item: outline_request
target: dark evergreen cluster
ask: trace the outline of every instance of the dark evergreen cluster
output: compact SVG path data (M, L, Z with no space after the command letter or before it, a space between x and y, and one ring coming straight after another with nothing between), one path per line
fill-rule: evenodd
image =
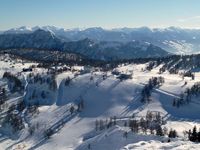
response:
M37 84L37 83L42 85L43 84L47 84L49 85L49 89L53 91L55 91L57 88L57 84L55 79L55 75L54 74L50 75L46 74L48 75L35 74L37 75L31 74L29 74L29 80L28 78L29 84Z
M146 69L146 70L151 71L156 65L157 67L157 63L155 61L151 61L147 64Z
M38 74L40 73L36 74L30 73L27 80L28 80L28 87L26 88L30 89L29 91L28 100L29 100L27 105L33 105L33 104L38 106L39 105L39 101L33 101L36 99L40 97L40 98L45 99L49 96L50 93L49 90L55 92L57 88L57 84L55 75L53 74L48 73L46 74ZM42 86L48 86L48 89L37 88L34 86L38 84Z
M10 125L12 128L14 132L16 132L24 128L24 125L22 119L20 115L20 111L17 110L15 105L11 105L9 108L9 111L8 109L7 114L3 121L2 125L4 126L6 125Z
M141 93L142 99L141 97L141 102L149 102L150 100L151 93L153 88L161 86L164 82L164 78L162 77L153 77L150 79L149 80L148 84L145 85Z
M178 136L176 130L170 129L168 136L170 138L176 138Z
M188 95L193 95L198 96L200 93L200 82L198 82L194 84L191 88L186 90L186 93L188 93Z
M22 90L24 88L22 83L20 79L16 76L10 73L11 72L6 72L3 74L3 78L9 79L8 80L11 84L12 82L12 87L10 87L11 92L14 92Z
M55 84L55 75L53 74L49 74L49 76L47 72L47 75L39 74L38 72L35 76L32 72L30 75L29 73L29 79L28 79L30 84L38 84L36 83L43 84L49 84L49 87L52 88L54 88L50 86Z
M188 137L190 141L195 142L200 142L200 131L197 131L196 125L195 127L194 125L192 132L190 129L188 132Z

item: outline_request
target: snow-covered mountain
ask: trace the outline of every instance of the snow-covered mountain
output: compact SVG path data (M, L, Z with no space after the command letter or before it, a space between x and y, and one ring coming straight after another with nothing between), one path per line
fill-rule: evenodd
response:
M136 58L157 57L169 55L169 53L159 47L149 43L148 42L138 41L121 42L117 41L116 42L110 41L102 41L92 40L87 38L85 39L81 39L77 41L67 41L60 37L60 34L56 33L52 28L47 30L39 29L33 32L33 30L28 30L29 33L22 33L18 34L12 33L8 33L0 35L0 49L18 48L35 49L39 49L58 50L68 52L77 53L92 59L104 60L108 60L131 59ZM90 33L89 29L85 31ZM26 28L25 29L27 32Z
M194 29L184 29L172 27L167 28L163 29L152 29L145 27L141 27L143 28L126 28L109 30L105 30L101 28L91 28L77 32L70 31L66 31L66 38L73 40L78 40L82 39L87 38L99 41L113 41L124 42L136 40L141 41L148 42L160 47L172 53L183 54L199 53L200 49L200 30Z
M4 34L0 35L0 47L1 49L14 48L30 48L45 49L49 49L54 50L54 49L58 50L60 49L62 45L62 41L55 36L54 33L45 31L40 29L37 30L31 33L10 34Z
M5 33L28 33L33 32L38 29L43 29L43 30L52 32L60 38L64 39L62 40L71 41L69 40L75 41L82 40L86 38L97 41L108 41L129 42L135 40L141 41L148 42L155 45L160 47L172 53L183 54L199 53L200 49L200 30L196 29L184 29L176 27L170 27L161 29L157 28L151 29L147 27L135 28L120 28L107 30L99 27L90 28L86 29L73 29L67 30L63 28L58 28L53 26L49 26L39 27L35 26L37 27L30 28L26 27L15 28L4 32Z

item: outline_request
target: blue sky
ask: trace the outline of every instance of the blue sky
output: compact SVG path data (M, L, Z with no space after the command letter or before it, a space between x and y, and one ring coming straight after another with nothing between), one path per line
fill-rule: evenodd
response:
M53 25L59 27L70 28L74 28L78 27L82 28L93 27L114 28L123 27L139 27L143 26L156 27L160 27L177 26L185 28L200 28L200 0L0 0L0 30L4 30L15 27L26 26L37 26Z

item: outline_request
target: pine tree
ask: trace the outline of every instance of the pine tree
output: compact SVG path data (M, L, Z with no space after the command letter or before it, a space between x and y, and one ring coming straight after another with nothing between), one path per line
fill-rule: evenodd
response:
M163 136L163 134L164 136L163 131L160 125L158 125L158 127L156 129L156 135Z
M177 137L177 133L176 130L173 130L172 134L173 138L176 138Z
M71 116L73 114L74 110L74 106L71 106L70 109Z
M115 115L114 118L114 123L113 121L114 125L116 125L116 119L117 119Z
M173 105L175 108L176 104L176 99L174 99L173 101Z
M188 132L188 138L190 141L192 133L190 129Z
M197 133L196 129L197 131L196 126L194 126L193 131L191 135L190 140L194 142L197 141Z
M128 136L128 132L126 130L123 135L124 138L125 136L126 140Z

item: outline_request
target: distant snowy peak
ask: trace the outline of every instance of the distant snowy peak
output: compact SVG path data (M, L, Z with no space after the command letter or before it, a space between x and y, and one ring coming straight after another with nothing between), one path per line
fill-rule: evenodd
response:
M41 49L56 50L60 50L62 46L62 41L53 33L49 31L45 31L39 28L33 32L32 30L30 33L21 32L23 33L18 34L12 33L14 34L8 33L10 34L1 34L0 37L0 47L1 49L18 48L26 48Z
M31 27L23 26L18 28L13 28L3 32L5 33L3 34L15 34L26 33L30 33L35 31L39 29L47 30L52 31L54 28L54 31L58 29L55 29L56 27L53 28L53 26L49 26L39 27L40 26Z
M1 32L8 33L24 33L33 32L39 29L42 29L48 31L56 32L60 31L67 32L102 32L106 31L115 32L119 32L130 33L135 31L144 32L164 32L171 31L175 32L186 31L198 30L196 29L184 29L177 27L173 27L173 26L166 28L152 28L146 27L130 28L125 27L121 28L105 29L100 27L82 28L74 28L68 29L52 26L36 26L32 27L22 26L21 27L9 29L10 30L3 31Z
M97 33L102 34L102 36L109 36L109 34L116 34L117 37L117 33L133 34L137 33L138 34L150 33L153 34L174 33L178 34L186 33L190 34L195 32L200 33L200 30L198 29L185 29L178 27L173 27L173 26L166 28L151 28L147 27L131 28L124 27L124 28L105 29L100 27L82 28L75 28L69 29L61 28L53 26L37 26L33 27L21 26L22 27L14 28L4 31L0 31L3 33L15 34L24 33L30 33L35 31L39 29L52 32L55 34L68 34L68 36L74 35L79 34L77 35L82 35L81 37L83 37L83 35L91 36L90 34L94 34ZM71 37L72 39L75 37ZM197 38L194 36L193 36L193 37ZM87 38L86 36L85 38ZM90 38L89 36L88 38ZM100 37L102 38L104 37ZM76 38L75 40L77 40ZM103 39L99 39L101 40ZM69 34L70 33L72 34Z
M18 28L13 28L4 32L6 34L11 34L16 33L14 34L24 33L28 33L33 32L33 28L34 29L36 30L34 26L34 28L23 26Z

